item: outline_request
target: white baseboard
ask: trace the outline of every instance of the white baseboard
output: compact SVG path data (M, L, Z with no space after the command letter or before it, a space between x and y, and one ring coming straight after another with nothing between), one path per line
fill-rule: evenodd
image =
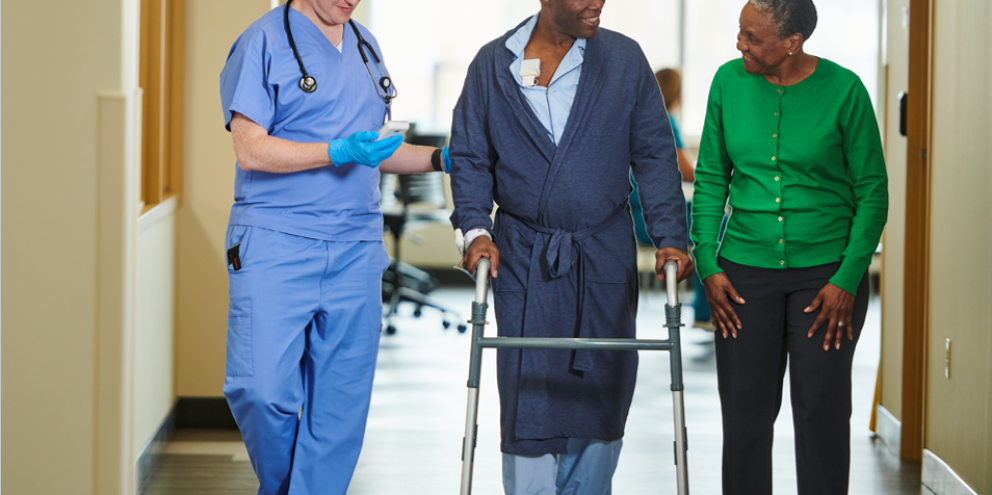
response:
M880 438L890 451L898 457L900 455L901 433L901 422L897 419L882 405L878 405L876 412L876 435Z
M926 487L937 495L979 495L972 489L942 460L931 451L924 449L923 458L922 482Z

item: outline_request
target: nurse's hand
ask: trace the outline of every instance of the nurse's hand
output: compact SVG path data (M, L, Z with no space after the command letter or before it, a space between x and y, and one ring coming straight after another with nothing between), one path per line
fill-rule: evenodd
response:
M355 163L375 168L384 160L388 159L399 148L403 141L403 135L398 135L379 141L374 141L379 137L376 131L356 132L345 139L334 140L329 143L327 151L329 157L335 166L340 166L347 163Z
M444 173L449 174L451 173L451 165L452 163L449 152L449 147L445 146L442 150L442 157L443 169Z
M499 251L491 239L487 236L479 236L473 241L463 259L463 265L469 272L474 274L479 259L486 258L490 260L491 265L490 274L492 278L497 278L499 263Z

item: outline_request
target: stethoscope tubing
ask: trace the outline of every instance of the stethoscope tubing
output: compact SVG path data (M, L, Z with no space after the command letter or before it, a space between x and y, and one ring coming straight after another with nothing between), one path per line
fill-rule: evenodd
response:
M362 35L353 20L348 21L358 40L358 50L368 71L379 96L387 106L387 112L391 112L391 102L398 94L391 80L389 73L374 48ZM290 4L292 0L287 0L284 7L284 26L289 43L302 75L298 85L305 93L313 93L317 87L316 79L308 74L295 43L290 26L289 15ZM366 48L384 76L377 81L371 67L370 62L366 53Z

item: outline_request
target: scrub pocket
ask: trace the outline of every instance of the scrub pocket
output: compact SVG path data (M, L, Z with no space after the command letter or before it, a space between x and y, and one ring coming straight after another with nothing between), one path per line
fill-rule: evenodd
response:
M240 269L236 270L232 264L228 265L230 303L227 329L226 362L225 375L229 377L253 376L253 353L251 293L252 268L249 264L248 248L252 227L234 225L229 227L225 244L225 251L239 244Z
M252 327L250 314L236 315L232 314L228 316L227 349L225 375L229 377L247 377L253 375L252 349Z

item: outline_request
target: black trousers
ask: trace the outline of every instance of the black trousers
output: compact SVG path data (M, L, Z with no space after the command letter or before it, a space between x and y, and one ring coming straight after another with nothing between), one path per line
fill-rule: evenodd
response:
M716 355L724 437L722 473L724 495L772 494L772 458L773 426L781 406L783 380L788 363L790 378L799 495L828 494L848 494L850 459L851 373L854 351L865 320L869 293L867 272L858 287L852 316L854 342L847 340L846 331L839 351L832 346L828 352L823 349L826 324L810 339L806 335L819 312L803 313L839 266L840 262L812 267L779 270L751 267L720 258L718 263L746 303L742 305L732 303L742 325L737 338L716 335Z

